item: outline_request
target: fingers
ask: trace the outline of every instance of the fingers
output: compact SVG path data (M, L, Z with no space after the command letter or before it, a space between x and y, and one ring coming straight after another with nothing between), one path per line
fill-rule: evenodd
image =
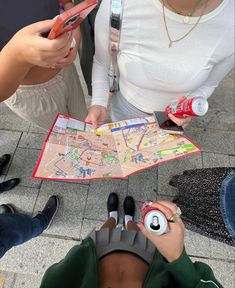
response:
M179 126L182 126L183 128L187 127L190 123L192 118L191 117L186 115L184 118L178 118L176 117L172 114L168 114L168 117Z

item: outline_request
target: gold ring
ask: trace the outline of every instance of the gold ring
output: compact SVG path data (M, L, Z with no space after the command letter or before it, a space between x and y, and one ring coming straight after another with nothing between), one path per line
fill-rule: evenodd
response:
M180 208L178 206L176 212L176 213L171 216L169 220L168 218L168 222L177 222L177 221L180 217L182 213Z

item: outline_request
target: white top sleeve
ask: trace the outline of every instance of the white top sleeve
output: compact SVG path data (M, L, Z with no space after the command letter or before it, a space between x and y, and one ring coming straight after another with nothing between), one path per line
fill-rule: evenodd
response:
M108 76L110 63L109 48L109 26L110 6L110 2L106 0L103 0L98 11L95 24L95 46L96 48L93 62L92 77L92 105L100 105L106 107L108 102L109 94L109 78Z
M228 57L219 63L215 65L210 74L208 78L201 87L200 87L191 94L193 96L201 96L205 98L207 98L211 96L215 89L219 84L222 79L233 69L234 65L234 54L233 54Z

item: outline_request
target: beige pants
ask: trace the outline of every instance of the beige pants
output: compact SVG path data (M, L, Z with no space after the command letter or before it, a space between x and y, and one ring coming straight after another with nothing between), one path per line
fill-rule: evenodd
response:
M56 117L57 113L63 113L79 119L84 120L87 114L87 110L83 90L74 64L72 64L63 69L53 78L45 83L33 85L20 85L19 87L13 95L5 101L9 108L21 117L35 124L44 129L49 130Z

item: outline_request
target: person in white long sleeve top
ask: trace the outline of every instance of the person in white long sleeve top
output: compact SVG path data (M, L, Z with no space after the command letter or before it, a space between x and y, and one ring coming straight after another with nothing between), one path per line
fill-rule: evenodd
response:
M164 111L166 106L184 96L189 98L195 96L210 97L214 90L220 82L231 70L234 66L234 0L147 0L143 1L129 0L123 0L123 15L118 60L118 68L120 72L120 78L119 82L120 90L111 97L111 118L115 121L147 115L155 111ZM108 74L110 65L109 44L109 38L110 0L103 0L97 15L95 26L95 52L93 68L92 99L92 104L86 120L97 126L105 122L106 116L106 109L109 98L109 81ZM188 117L180 119L170 115L171 119L179 125L186 125L192 120Z

